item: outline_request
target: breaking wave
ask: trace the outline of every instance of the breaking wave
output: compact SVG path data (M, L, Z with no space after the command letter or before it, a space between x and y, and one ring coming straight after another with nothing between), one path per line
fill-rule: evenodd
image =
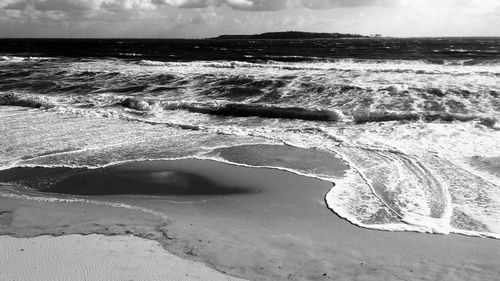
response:
M491 128L495 128L499 121L494 117L481 115L441 112L411 112L379 111L343 111L339 109L319 108L314 107L308 108L293 106L284 106L260 104L238 103L206 103L190 101L178 101L174 102L158 100L148 100L140 98L128 97L116 102L117 97L109 97L108 99L92 101L87 99L87 103L94 104L102 103L102 110L108 109L112 110L115 103L125 108L134 110L129 113L154 114L161 111L174 111L178 110L215 116L230 117L247 117L276 118L298 120L332 122L353 122L359 124L375 122L402 121L448 122L468 122L473 121ZM81 99L58 101L44 96L10 92L6 93L0 93L0 105L5 105L49 109L58 108L63 111L77 109L81 112L86 109L95 110L92 106L81 107ZM106 115L113 115L112 111L107 111Z
M48 57L38 57L30 56L26 57L14 56L0 56L0 62L16 63L25 62L32 62L54 60L54 58Z
M24 94L12 93L0 93L0 105L6 105L26 107L37 108L52 108L56 106L55 104L50 101L39 96L28 95Z
M167 110L185 110L191 112L222 116L245 117L255 116L265 118L274 118L297 119L315 121L337 121L342 120L343 116L341 112L336 110L316 109L310 109L295 107L284 107L268 105L246 104L231 103L225 104L210 104L178 102L171 102L163 104L163 108Z
M477 60L447 61L405 60L376 60L338 59L333 60L323 60L319 62L283 62L270 60L266 61L249 62L237 61L205 61L183 62L175 62L144 60L140 60L137 64L145 66L187 68L195 67L228 69L241 68L254 68L292 70L333 71L368 71L376 73L402 73L425 74L460 74L465 75L469 73L478 73L488 75L496 76L500 75L500 61L481 61Z
M494 127L498 120L494 118L490 117L486 117L471 115L460 114L446 113L405 113L383 112L358 112L354 114L353 118L356 123L381 122L392 121L416 121L420 120L428 122L438 121L451 122L457 121L461 122L478 121L479 123L488 127Z

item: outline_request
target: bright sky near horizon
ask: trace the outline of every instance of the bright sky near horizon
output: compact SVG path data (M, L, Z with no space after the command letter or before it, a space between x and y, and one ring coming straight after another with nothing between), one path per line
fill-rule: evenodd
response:
M0 0L0 37L102 37L199 38L210 37L222 34L252 34L273 31L297 30L301 31L355 33L366 35L377 33L389 36L500 36L500 1L496 0Z

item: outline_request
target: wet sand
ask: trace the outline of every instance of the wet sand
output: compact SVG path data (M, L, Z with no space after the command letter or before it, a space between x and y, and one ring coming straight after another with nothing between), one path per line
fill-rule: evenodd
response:
M0 233L24 237L48 234L59 235L71 233L131 234L159 241L167 250L179 256L202 262L222 272L251 280L496 280L500 272L500 241L456 235L435 235L415 233L394 233L362 229L340 218L327 208L324 199L327 192L333 187L332 183L273 169L239 167L207 160L175 160L131 163L99 170L66 171L22 169L0 172L0 178L21 181L27 185L43 178L45 183L52 179L52 184L37 185L43 191L76 194L87 202L44 202L14 198L0 198ZM137 206L149 212L89 203L91 200ZM82 193L80 188L92 182L93 190ZM160 185L176 187L162 191ZM68 199L71 195L49 196ZM32 191L31 195L40 196L41 191ZM341 176L342 163L337 165ZM25 194L29 191L14 191Z

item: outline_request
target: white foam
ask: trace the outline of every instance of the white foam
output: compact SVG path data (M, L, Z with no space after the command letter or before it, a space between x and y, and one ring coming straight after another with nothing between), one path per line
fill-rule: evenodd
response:
M178 67L185 68L198 68L202 67L217 68L261 68L291 70L320 70L367 71L384 72L430 74L453 74L482 73L494 75L500 73L500 65L496 64L463 65L459 64L445 64L441 65L431 64L423 61L407 60L371 60L340 59L327 62L284 62L270 61L263 63L256 63L236 61L221 61L217 62L209 61L179 62L169 62L145 60L141 60L140 64L148 66Z
M432 232L438 231L444 233L450 232L492 237L499 235L497 227L500 216L500 210L495 206L499 205L500 194L497 194L498 186L495 181L487 183L475 176L473 171L467 170L465 165L458 165L453 163L463 163L469 157L473 155L490 155L492 151L500 151L495 148L498 144L495 140L497 132L490 129L484 129L468 122L467 124L438 124L400 125L388 124L384 126L377 125L377 131L368 130L373 126L366 125L364 131L354 130L359 145L366 147L372 146L376 149L381 150L392 148L396 148L415 159L419 159L423 166L438 178L444 188L448 208L444 213L443 220L435 222L429 218L423 217L415 217L413 212L407 213L405 221L411 224L428 226ZM453 211L466 205L468 209L462 209L466 215L488 226L490 232L466 230L459 230L455 227L450 226L451 221L445 221L451 219ZM480 194L485 197L486 203L474 199ZM349 152L349 147L343 150ZM409 177L404 175L403 180ZM351 152L356 155L358 151ZM444 159L454 160L452 162ZM343 129L344 134L348 133ZM480 147L477 143L481 143Z
M47 60L53 60L56 58L48 57L40 57L30 56L26 57L14 56L0 56L0 63L3 62L10 63L14 63L29 62Z

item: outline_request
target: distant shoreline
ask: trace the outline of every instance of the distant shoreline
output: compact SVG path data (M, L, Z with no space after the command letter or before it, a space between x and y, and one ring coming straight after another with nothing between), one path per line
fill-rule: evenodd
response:
M361 38L382 37L378 34L371 36L367 36L356 34L332 33L301 32L295 31L288 31L284 32L270 32L258 34L248 35L222 35L207 39L327 39L350 38Z
M186 38L176 37L0 37L0 41L7 41L9 40L14 41L31 40L35 41L52 40L62 41L67 40L79 40L83 41L88 40L101 40L105 41L124 40L148 41L153 40L164 40L195 41L212 40L225 39L229 36L233 36L237 37L240 36L243 38L235 38L235 40L239 39L243 40L248 39L247 37L256 35L220 35L216 37L209 37L205 38L201 37ZM500 38L500 36L407 36L386 36L384 35L380 37L359 35L359 37L342 37L330 38L326 37L322 38L321 37L301 38L282 38L285 39L400 39L404 40L419 39L458 39L462 38L467 39L495 39ZM259 39L266 39L264 38L254 38L254 40Z

